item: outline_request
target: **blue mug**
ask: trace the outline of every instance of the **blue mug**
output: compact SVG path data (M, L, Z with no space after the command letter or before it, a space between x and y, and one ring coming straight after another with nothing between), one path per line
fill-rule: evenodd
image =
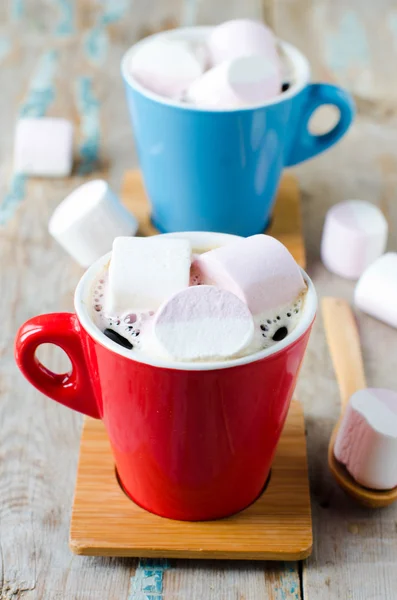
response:
M335 144L349 128L354 116L354 106L351 96L339 87L324 83L309 83L310 71L308 60L295 48L284 42L279 42L294 74L289 90L260 106L238 109L214 110L202 109L161 97L145 89L134 79L129 70L132 54L142 45L156 37L166 36L175 38L202 40L211 31L210 27L194 27L164 32L146 38L128 50L122 60L121 66L139 159L147 194L151 202L153 223L162 232L189 231L212 231L248 236L264 231L270 221L272 210L283 169L313 157ZM326 103L339 108L339 121L329 132L315 136L309 132L308 123L315 110Z

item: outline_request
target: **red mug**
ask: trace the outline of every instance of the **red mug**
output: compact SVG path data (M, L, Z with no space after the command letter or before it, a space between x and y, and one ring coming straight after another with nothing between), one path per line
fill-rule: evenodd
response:
M18 366L29 382L46 395L62 404L91 417L103 420L111 445L119 479L125 491L133 501L149 511L168 518L193 521L225 517L244 509L260 495L269 475L272 461L285 420L316 312L316 294L310 278L304 273L308 290L301 318L294 331L275 346L250 355L222 362L204 363L173 363L133 353L110 340L94 325L89 313L91 289L94 279L109 261L109 253L91 266L79 282L75 294L75 313L57 313L38 316L26 322L17 333L15 355ZM42 343L52 343L62 348L70 358L72 369L68 374L55 374L40 363L36 356L36 350ZM200 232L171 234L177 237L188 237L196 250L208 249L231 242L236 236Z

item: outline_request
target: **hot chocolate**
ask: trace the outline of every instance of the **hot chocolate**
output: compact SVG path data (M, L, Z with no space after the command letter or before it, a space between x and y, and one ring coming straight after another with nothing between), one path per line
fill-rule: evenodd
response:
M255 353L278 343L287 337L297 326L304 308L306 288L300 269L286 248L271 236L258 235L240 239L220 248L197 252L193 249L186 255L186 247L175 245L167 247L171 240L168 236L143 239L123 238L116 239L112 258L94 282L92 293L92 318L97 327L112 341L137 353L164 358L170 361L206 361L226 360ZM130 291L120 295L115 305L115 292L120 286ZM197 286L203 286L199 293L186 291ZM142 274L133 261L141 259ZM161 259L161 270L156 262L156 252ZM126 260L126 251L134 253ZM149 288L158 288L158 292L149 292ZM125 261L121 263L120 252Z

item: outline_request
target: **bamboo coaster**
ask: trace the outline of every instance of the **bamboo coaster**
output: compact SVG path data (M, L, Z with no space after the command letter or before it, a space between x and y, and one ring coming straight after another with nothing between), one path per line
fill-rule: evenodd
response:
M301 405L293 400L276 453L268 486L260 498L245 510L231 517L215 521L201 522L185 522L169 520L152 514L139 507L124 494L117 481L112 455L105 430L101 421L86 418L81 441L80 456L70 532L70 547L74 553L83 555L128 557L272 560L293 560L304 559L310 554L312 546L312 527L303 413Z
M299 265L304 268L306 264L306 258L302 227L300 196L297 180L292 174L284 174L280 184L270 227L265 232L278 239L287 247ZM159 233L150 221L150 206L144 190L141 174L139 170L126 171L124 176L121 193L124 204L137 217L139 224L139 234L145 236L155 235Z

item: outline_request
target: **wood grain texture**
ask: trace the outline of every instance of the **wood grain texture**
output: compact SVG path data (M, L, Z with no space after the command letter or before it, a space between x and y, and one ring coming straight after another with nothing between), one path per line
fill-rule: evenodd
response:
M349 303L345 299L325 297L321 301L321 306L325 332L341 396L341 417L344 413L349 400L352 394L367 387L364 370L359 334L355 318Z
M302 222L299 190L296 178L290 174L285 174L280 184L270 227L264 232L280 240L289 250L300 266L305 267L306 261L305 247L302 231ZM139 234L145 236L155 235L159 233L152 223L150 216L150 205L146 196L140 171L135 169L125 173L122 184L121 196L124 204L137 218L139 223Z
M109 442L102 422L87 418L84 425L80 449L80 456L72 515L70 535L70 546L75 553L88 555L184 558L202 558L260 560L293 560L305 558L311 553L312 541L310 500L307 471L306 448L302 407L295 400L291 405L286 424L277 449L270 480L265 491L257 501L243 511L229 518L206 522L184 522L161 518L142 509L128 498L117 481Z

